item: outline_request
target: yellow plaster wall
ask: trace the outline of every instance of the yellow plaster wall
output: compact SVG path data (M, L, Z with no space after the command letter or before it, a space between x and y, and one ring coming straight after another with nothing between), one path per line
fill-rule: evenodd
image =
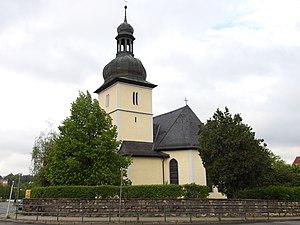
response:
M119 138L121 140L126 140L137 141L152 142L153 138L153 120L152 115L148 115L130 112L122 111L120 111L119 114L119 128L118 126Z
M98 99L100 107L106 111L108 113L109 113L118 108L118 103L117 99L118 93L118 83L115 83L115 84L104 90L98 94ZM106 95L109 94L109 105L110 106L106 107Z
M199 154L198 150L192 150L192 155L194 162L194 178L193 178L195 183L198 184L205 185L207 184L206 175L206 171L204 167L203 162Z
M148 113L152 114L152 89L150 88L144 87L128 84L122 84L119 89L120 93L120 109L128 109L126 110L141 112ZM132 96L134 91L138 93L138 105L133 105Z
M153 127L152 104L152 89L150 88L133 85L120 82L115 83L115 84L100 92L98 96L100 107L104 109L112 118L113 124L117 126L118 136L118 140L125 140L138 141L153 142ZM138 105L133 105L133 92L138 92ZM106 107L106 95L109 94L109 105L110 106Z
M163 167L161 158L136 157L131 158L133 160L128 170L128 177L132 182L133 185L156 184L163 184L163 178L162 167Z
M202 185L206 185L206 176L205 169L202 163L202 161L199 155L197 150L178 150L174 151L163 151L171 156L165 162L165 169L166 173L165 177L167 183L170 183L169 170L169 163L172 158L176 159L178 163L178 168L179 184L195 183L198 184Z

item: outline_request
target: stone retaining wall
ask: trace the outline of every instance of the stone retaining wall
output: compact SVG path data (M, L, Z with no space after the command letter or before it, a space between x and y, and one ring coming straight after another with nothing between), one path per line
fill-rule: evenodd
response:
M218 216L223 217L241 217L241 215L245 217L287 217L300 216L300 201L281 201L259 200L232 200L224 199L220 200L214 199L122 199L121 206L120 205L119 199L23 199L23 212L42 212L45 214L56 214L70 216L95 216L99 217L110 216L118 216L120 211L122 216L162 216L166 215L171 216L177 216L210 217L214 217Z

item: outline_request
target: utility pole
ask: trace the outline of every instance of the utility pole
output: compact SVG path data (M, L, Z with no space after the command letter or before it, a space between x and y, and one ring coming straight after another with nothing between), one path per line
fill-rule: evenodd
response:
M14 181L12 181L12 184L10 192L10 196L9 197L7 209L6 218L9 218L9 213L10 203L12 195L13 188L14 184Z
M17 196L16 201L18 201L20 188L20 180L22 173L19 173L18 185Z

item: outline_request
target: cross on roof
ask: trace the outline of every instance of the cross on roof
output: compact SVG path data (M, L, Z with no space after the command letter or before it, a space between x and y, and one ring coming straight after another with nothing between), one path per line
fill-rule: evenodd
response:
M188 99L186 97L184 100L186 105L187 105Z

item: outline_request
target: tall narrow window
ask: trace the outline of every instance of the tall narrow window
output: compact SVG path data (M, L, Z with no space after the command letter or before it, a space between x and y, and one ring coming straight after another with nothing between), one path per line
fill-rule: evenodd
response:
M132 96L133 100L133 105L135 105L135 93L134 91Z
M136 105L140 104L139 103L138 99L139 101L138 96L138 92L136 92L135 95L136 95L135 99L136 101Z
M139 92L133 92L132 98L133 100L133 105L138 105L139 104L138 93Z
M109 94L107 94L106 97L106 107L109 107Z
M176 159L172 159L169 164L170 181L170 184L179 184L178 171L178 163Z

